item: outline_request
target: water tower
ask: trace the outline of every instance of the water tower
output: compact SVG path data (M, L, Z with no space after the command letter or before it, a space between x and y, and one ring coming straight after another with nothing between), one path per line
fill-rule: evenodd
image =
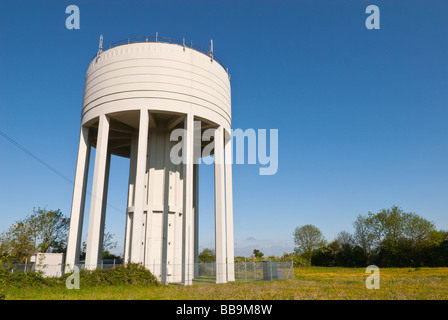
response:
M231 133L231 92L228 72L214 55L212 41L209 50L205 50L185 41L158 37L133 38L115 43L103 49L101 36L99 50L87 69L81 117L81 126L66 259L67 268L79 264L79 258L90 154L91 147L96 147L87 238L85 269L96 269L101 261L111 155L130 158L128 198L127 206L123 211L123 225L125 229L124 262L141 263L149 269L163 282L180 282L190 286L197 271L198 243L198 159L205 144L211 143L197 138L207 129L213 129L215 184L215 230L216 282L234 281L233 212L232 202ZM180 143L183 148L182 163L173 162L170 156L172 148ZM171 132L176 129L184 129L185 134L177 141L171 141Z

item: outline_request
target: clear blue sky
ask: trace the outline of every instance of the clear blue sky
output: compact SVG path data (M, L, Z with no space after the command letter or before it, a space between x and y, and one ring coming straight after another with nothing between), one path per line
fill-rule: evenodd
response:
M99 35L103 33L105 44L131 37L159 35L187 40L206 48L213 38L215 54L229 67L231 75L233 128L279 129L279 170L274 176L258 176L259 165L234 165L234 199L235 255L249 255L255 247L267 255L293 251L292 233L297 226L312 224L320 228L327 240L332 240L340 230L352 231L352 224L358 215L397 205L406 211L414 212L434 222L438 229L448 229L448 1L382 1L378 0L328 1L313 0L303 1L19 1L2 0L0 4L0 130L66 177L74 180L85 72L98 46ZM15 221L31 213L34 207L58 208L69 217L73 186L0 135L0 231L4 231ZM121 251L124 231L124 209L126 203L128 160L114 157L112 161L106 229L115 234ZM200 181L200 247L214 247L213 196L213 167L202 165ZM381 30L367 30L365 9L370 3L380 7ZM72 3L80 8L80 30L67 30L65 8ZM89 206L87 202L84 230L86 236Z

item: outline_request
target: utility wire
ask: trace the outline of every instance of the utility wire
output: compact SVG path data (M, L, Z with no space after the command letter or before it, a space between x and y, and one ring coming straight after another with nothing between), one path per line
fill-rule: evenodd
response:
M65 180L73 186L74 185L74 181L67 177L56 169L54 168L46 162L28 150L8 135L0 130L0 135L1 135L6 139L24 152L37 161L59 176ZM107 207L111 208L119 212L123 212L124 211L107 203ZM92 195L90 191L85 191L90 195Z
M64 175L47 163L31 152L29 151L9 136L0 130L0 135L1 135L17 147L23 151L37 161L55 173L74 186L74 182L69 178Z

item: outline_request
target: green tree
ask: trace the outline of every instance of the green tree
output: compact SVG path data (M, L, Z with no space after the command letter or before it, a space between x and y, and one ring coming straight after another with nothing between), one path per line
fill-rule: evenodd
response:
M110 233L111 232L107 232L104 234L103 241L103 252L109 252L115 248L117 247L118 243L117 241L114 241L114 234Z
M335 264L338 265L348 267L355 267L355 262L353 258L354 241L353 237L349 232L345 231L341 231L333 242L335 243L335 247L336 251L335 256Z
M114 234L110 233L111 232L106 232L103 237L103 244L102 259L114 260L115 258L116 263L121 263L123 258L115 254L112 254L111 251L112 250L117 247L118 243L117 241L114 241Z
M117 258L118 260L118 256L112 254L110 251L117 247L118 243L118 242L114 240L115 235L109 232L105 232L103 238L103 244L101 249L102 251L102 258L105 259L110 259ZM85 260L86 256L86 252L87 244L84 240L82 243L80 254L80 260Z
M367 216L359 216L354 224L355 230L354 238L355 244L362 248L368 262L384 266L420 266L426 258L423 256L429 251L424 249L434 243L434 237L432 236L436 230L434 224L414 213L408 213L396 206L393 206L389 209L383 209L376 213L369 212Z
M339 251L340 244L335 240L326 245L313 250L311 260L307 265L320 266L331 267L336 266L337 255Z
M32 255L37 252L36 250L34 241L28 226L22 221L18 221L10 227L8 231L2 235L2 242L1 246L2 250L2 254L4 262L17 263L22 263Z
M311 262L313 251L320 248L325 246L326 242L321 232L318 228L313 225L308 224L300 227L297 227L293 233L295 245L296 245L295 250L296 254L303 256L309 263L311 266Z
M32 255L39 252L65 252L69 223L69 219L63 216L60 210L47 210L39 208L33 208L33 214L29 215L13 224L6 233L2 234L1 238L0 251L2 256L7 256L10 262L22 263Z
M403 236L409 240L411 244L414 248L420 249L424 246L429 244L432 239L432 234L436 229L434 223L431 222L421 217L414 213L403 213L402 216L403 224L402 222L403 230Z
M373 232L372 226L372 222L365 216L359 215L353 224L355 232L354 231L353 237L354 245L360 248L367 263L371 259L375 249L375 236Z
M215 255L214 251L208 248L204 248L199 254L198 256L198 260L201 264L201 262L206 263L214 262L215 260Z
M33 232L33 236L35 240L35 245L39 253L40 252L65 252L66 250L69 223L69 219L64 216L60 210L52 210L48 211L44 209L38 208L37 210L33 209L33 214L27 218L25 223L32 227Z
M392 209L384 209L377 213L376 214L369 212L367 219L368 224L369 223L371 230L374 235L376 241L381 244L387 241L394 243L398 242L402 234L403 230L403 211L396 206L392 206Z
M264 254L259 250L258 249L254 249L253 254L255 257L255 258L259 258L259 259L263 258Z

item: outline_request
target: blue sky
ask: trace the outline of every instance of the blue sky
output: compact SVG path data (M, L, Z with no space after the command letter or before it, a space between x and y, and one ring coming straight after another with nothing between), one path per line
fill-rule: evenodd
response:
M99 34L103 34L105 44L131 37L158 35L188 40L205 48L213 38L215 53L228 68L231 75L233 128L279 129L279 166L276 176L258 175L259 164L234 165L234 201L235 255L250 255L255 247L267 255L293 251L293 228L306 224L315 224L330 241L342 230L352 231L352 224L358 215L397 205L406 211L414 212L434 222L438 229L448 229L448 43L448 3L444 1L341 1L74 1L18 1L2 0L0 7L0 130L70 180L74 180L85 72L98 47ZM58 208L69 217L73 186L0 135L0 231L4 231L15 221L31 213L34 207ZM128 160L114 156L112 160L106 228L115 235L121 251L124 232L124 208L126 203ZM214 247L213 196L213 166L202 165L200 180L200 247ZM367 30L365 8L373 3L380 8L381 30ZM80 8L80 30L67 30L65 8L72 3ZM86 235L89 207L87 203L84 231Z

